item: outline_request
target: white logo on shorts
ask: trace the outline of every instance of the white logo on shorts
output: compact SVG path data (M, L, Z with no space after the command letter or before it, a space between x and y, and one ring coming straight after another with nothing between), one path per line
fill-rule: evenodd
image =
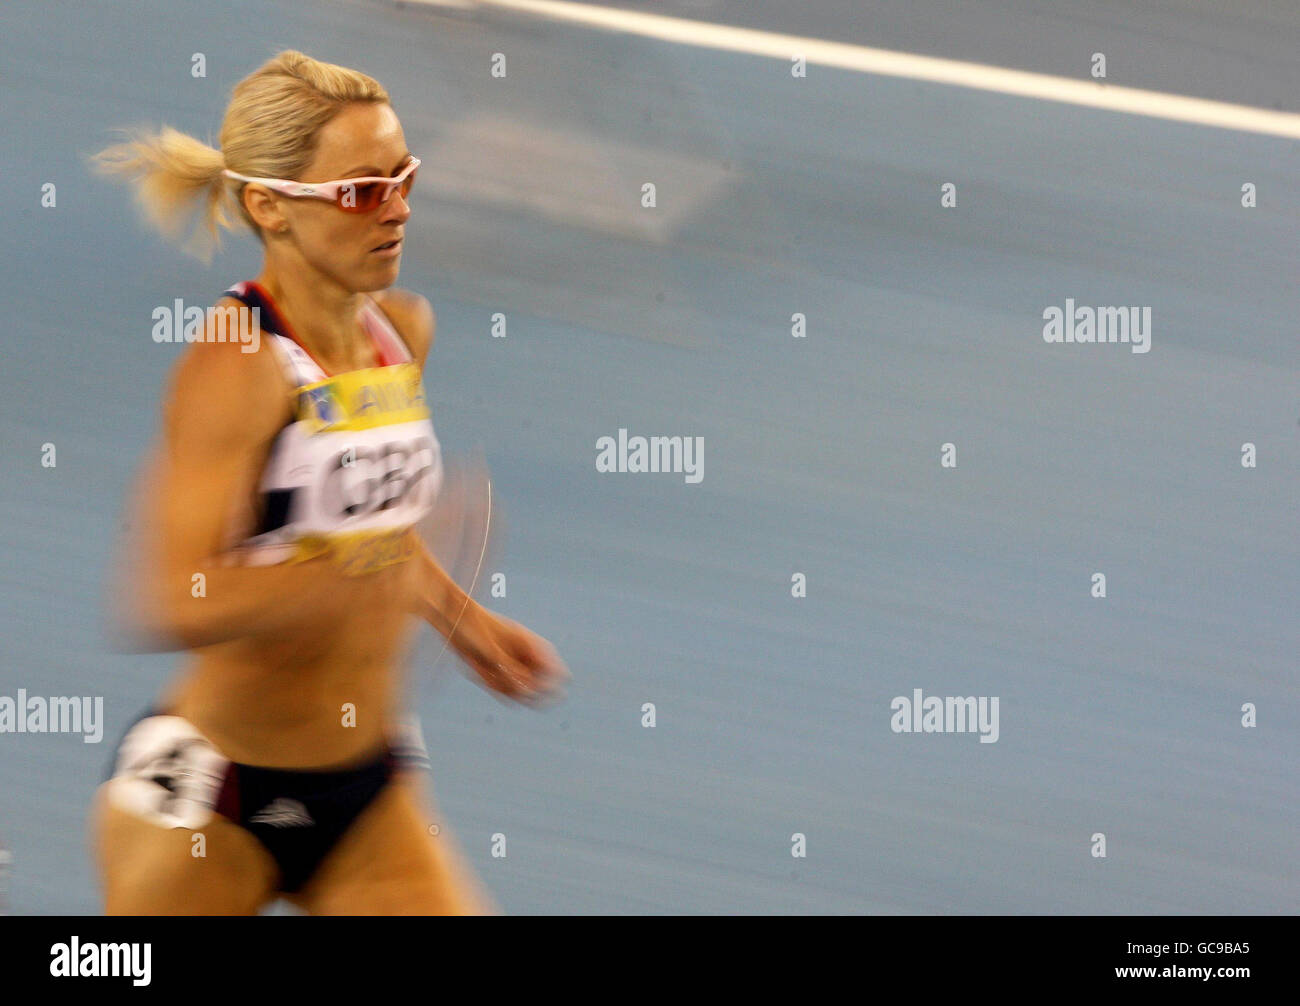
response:
M274 827L297 827L314 825L314 821L301 802L287 798L278 798L248 819L250 823L268 824Z

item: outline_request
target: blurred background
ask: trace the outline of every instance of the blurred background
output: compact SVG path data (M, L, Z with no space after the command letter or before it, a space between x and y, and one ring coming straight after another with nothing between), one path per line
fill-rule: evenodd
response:
M0 11L0 178L4 183L0 429L8 460L0 488L0 695L103 695L105 738L0 733L0 847L11 853L8 912L98 913L85 814L123 728L150 702L181 658L109 652L102 609L127 486L159 423L159 394L181 348L151 341L155 306L205 304L260 267L257 242L236 236L210 268L180 255L143 226L126 191L88 173L84 161L120 126L165 124L214 141L231 87L282 47L358 68L386 84L421 168L400 283L432 300L440 324L425 376L439 437L450 454L483 449L509 529L498 560L508 596L488 603L554 641L575 673L567 703L544 713L506 707L456 673L427 674L442 641L426 631L411 661L443 814L485 883L508 913L1283 913L1298 908L1298 548L1297 139L816 65L793 77L790 60L679 43L496 6L397 5L379 0L147 0L97 5L9 0ZM1300 11L1293 2L960 0L683 0L619 8L1089 80L1095 52L1106 55L1107 84L1300 112ZM890 701L919 687L927 695L999 696L1000 739L893 733ZM1044 344L1042 311L1066 302L1152 307L1152 347ZM595 441L619 432L704 437L704 476L598 473ZM1092 573L1106 573L1107 598L1091 597ZM957 468L940 467L942 444L956 445ZM57 468L40 466L44 443L57 445ZM1241 466L1244 442L1256 444L1258 468ZM657 207L641 206L643 183L656 184Z

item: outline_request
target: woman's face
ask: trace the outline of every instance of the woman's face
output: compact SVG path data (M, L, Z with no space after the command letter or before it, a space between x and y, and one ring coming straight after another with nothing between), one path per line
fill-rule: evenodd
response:
M347 213L331 203L311 198L282 198L277 201L289 229L286 238L308 264L352 292L368 292L387 288L395 283L399 273L406 222L412 211L399 190L395 188L386 202L371 212ZM314 158L296 180L304 182L325 182L365 176L395 176L405 167L410 155L398 117L387 103L351 103L321 130ZM379 252L377 247L397 240L396 246Z

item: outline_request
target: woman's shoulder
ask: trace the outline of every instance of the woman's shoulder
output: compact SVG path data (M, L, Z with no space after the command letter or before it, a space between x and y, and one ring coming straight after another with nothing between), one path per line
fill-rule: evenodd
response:
M237 299L222 296L207 313L202 338L188 345L172 367L164 408L164 413L175 420L183 413L198 422L219 425L227 423L259 433L278 428L288 407L281 364L271 346L271 338Z
M411 291L393 288L370 294L375 301L386 314L406 343L417 363L423 365L434 340L436 324L436 317L429 301L422 296Z

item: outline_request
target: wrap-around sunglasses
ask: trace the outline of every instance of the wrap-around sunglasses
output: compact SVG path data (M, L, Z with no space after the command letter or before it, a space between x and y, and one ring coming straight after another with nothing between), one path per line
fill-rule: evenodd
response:
M330 202L343 212L362 213L373 211L387 202L396 188L404 198L410 193L421 160L412 156L407 165L398 175L391 177L370 176L324 182L306 183L289 180L246 176L227 169L222 172L225 176L242 182L262 185L283 195L295 198L315 198Z

